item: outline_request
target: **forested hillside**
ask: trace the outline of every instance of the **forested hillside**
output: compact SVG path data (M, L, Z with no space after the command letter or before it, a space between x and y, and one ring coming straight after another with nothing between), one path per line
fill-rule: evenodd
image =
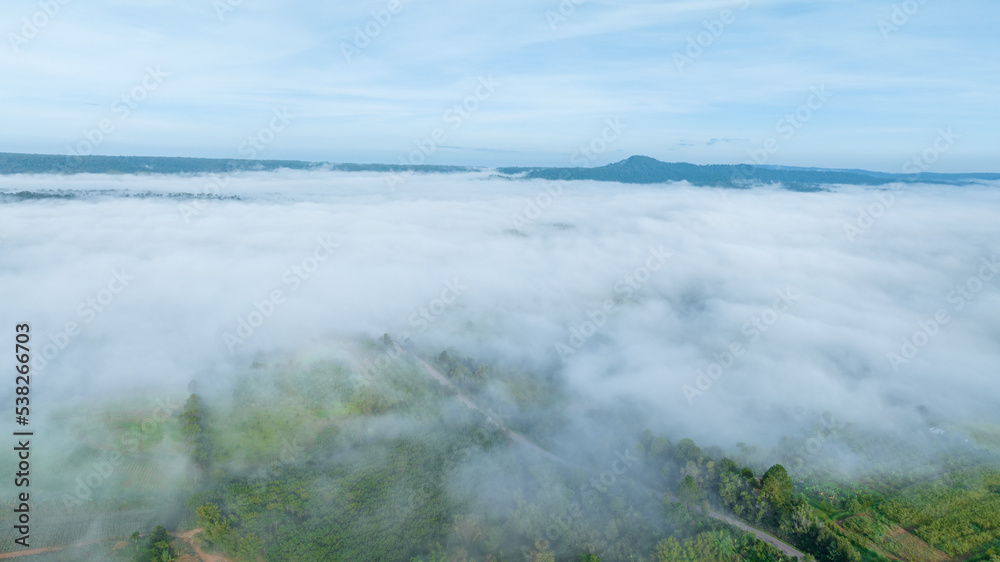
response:
M158 513L146 527L125 521L106 538L127 538L128 548L110 549L112 542L50 553L50 560L95 553L122 560L172 560L195 547L236 560L377 560L428 561L517 560L778 561L791 559L761 537L820 561L957 560L994 561L1000 542L1000 477L993 453L942 445L943 473L900 464L875 470L865 479L844 480L818 462L802 463L803 448L785 446L769 453L746 445L730 451L647 432L589 438L583 451L565 453L572 422L560 413L570 401L555 378L444 351L423 361L385 338L354 349L355 361L281 361L255 365L228 394L194 393L174 407L154 430L137 421L142 413L103 409L103 430L80 434L86 444L72 453L78 462L116 451L123 455L114 485L100 488L84 502L62 500L70 508L110 516L127 509ZM819 418L816 431L835 431L824 438L865 452L874 446L849 427L832 426ZM63 546L78 539L64 532L38 538L40 546ZM592 410L585 416L607 424L623 412ZM173 493L156 492L170 478L181 478ZM183 468L156 460L178 455L187 460ZM767 457L784 461L762 466Z

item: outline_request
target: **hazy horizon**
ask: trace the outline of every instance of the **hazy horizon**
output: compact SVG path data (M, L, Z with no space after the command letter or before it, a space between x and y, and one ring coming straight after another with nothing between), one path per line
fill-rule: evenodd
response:
M0 402L9 407L0 459L8 474L0 490L0 557L55 562L522 562L1000 562L1000 120L1000 11L996 0L512 0L500 1L8 0L0 4L0 322L8 350Z
M585 166L580 162L571 162L567 164L554 166L534 166L513 164L497 165L458 164L450 162L413 164L408 162L366 161L311 160L294 158L286 159L273 158L257 159L197 156L178 156L139 154L100 154L92 156L115 158L176 158L196 160L230 160L265 163L278 162L293 162L320 165L325 165L398 166L433 168L437 166L494 170L502 168L581 168L600 167L596 165ZM934 155L925 160L924 154L916 154L899 170L894 171L857 168L828 168L807 165L795 166L772 164L756 164L752 162L707 162L699 165L691 162L655 160L669 164L692 164L702 166L726 166L747 165L768 168L785 168L807 170L846 171L856 171L895 175L916 175L925 173L947 175L984 174L995 174L978 170L958 170L950 172L935 172L927 165L929 161L938 158L947 150L942 151L935 149L933 145L927 150ZM38 153L8 152L4 154L55 157L66 157L72 161L76 161L80 155L64 153L54 154ZM603 165L619 163L634 158L653 158L644 154L633 154ZM184 171L180 172L149 172L155 174L198 173ZM49 172L36 172L45 175Z
M561 166L603 134L610 120L622 130L600 150L581 155L588 165L607 164L632 154L699 164L749 161L767 145L766 164L898 171L910 157L933 145L940 129L951 129L958 141L929 171L1000 172L995 154L999 63L989 55L998 16L990 2L832 3L782 0L719 0L692 2L507 2L503 6L376 0L333 8L314 1L293 9L245 1L121 4L115 0L82 3L58 1L49 15L33 0L16 0L0 6L0 19L7 22L0 59L6 128L0 151L43 153L146 154L224 158L231 157L401 163L417 145L433 146L427 164Z
M919 432L917 406L926 406L943 418L989 416L992 407L977 400L991 387L980 367L1000 358L988 342L1000 297L989 280L957 310L952 289L997 255L992 219L1000 209L996 181L961 187L926 184L891 189L828 185L829 192L800 193L764 188L745 190L693 187L685 183L608 189L599 182L508 181L482 173L412 175L394 189L387 188L387 174L314 171L237 173L221 188L208 176L0 176L0 192L78 192L80 197L66 201L22 200L0 205L8 234L2 243L12 263L33 255L30 268L8 270L2 280L13 293L40 295L4 310L4 318L31 317L56 331L64 322L86 320L76 306L107 283L115 268L135 269L135 283L107 313L96 314L95 329L47 368L55 381L90 379L73 365L106 364L114 369L87 384L124 384L113 372L138 368L184 372L170 384L179 389L198 371L239 372L259 349L291 353L329 337L410 333L422 349L450 349L509 360L560 373L593 400L622 399L650 408L658 401L676 411L658 422L685 429L691 436L729 445L781 430L771 418L790 395L799 406L869 426L896 424ZM226 338L272 289L299 289L304 291L231 351ZM316 274L326 281L291 283L282 275L326 239L341 246ZM915 359L890 359L941 308L956 317ZM610 298L628 303L577 350L569 340ZM411 317L456 279L465 289L455 304L429 322ZM698 390L698 378L735 342L751 348L706 389ZM623 280L653 258L672 255L647 281L629 290ZM208 192L238 200L132 199L127 191L172 195ZM777 305L774 331L746 324ZM969 374L941 379L937 373L961 360ZM24 308L46 293L53 308ZM967 216L962 223L949 222L947 208ZM184 282L188 264L198 264L197 277ZM116 238L109 233L131 229L140 237ZM89 280L88 284L60 286L57 279ZM791 288L801 299L778 301ZM929 228L938 232L934 240L917 235ZM873 310L880 310L878 327L871 326ZM755 416L740 423L750 406ZM160 310L167 297L177 304ZM157 231L170 236L157 243Z

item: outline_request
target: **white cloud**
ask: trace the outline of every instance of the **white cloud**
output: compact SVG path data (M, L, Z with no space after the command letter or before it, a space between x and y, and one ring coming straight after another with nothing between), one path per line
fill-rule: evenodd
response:
M8 324L29 320L44 334L72 321L83 325L82 333L49 366L39 385L54 397L153 387L183 388L192 377L222 377L241 368L259 352L294 351L334 337L409 333L428 352L451 346L469 354L499 354L529 362L540 370L558 368L587 405L627 399L643 405L650 424L721 444L766 441L777 436L771 415L797 407L832 411L839 419L888 430L918 423L915 407L921 403L948 420L990 416L996 383L992 368L1000 358L995 321L1000 305L997 281L987 282L968 307L955 311L947 295L979 269L981 259L997 254L995 219L1000 203L994 186L913 186L853 244L842 229L875 200L870 189L840 188L824 193L700 189L681 184L642 186L573 182L521 236L512 233L511 216L542 191L545 183L488 179L489 172L457 176L414 175L393 194L380 174L282 172L238 175L223 193L242 200L209 202L200 216L185 223L175 199L95 196L65 201L8 202L0 205L5 234L0 286L11 298L1 317ZM201 192L206 178L77 176L8 176L0 178L2 191L58 189L87 192L103 189L161 193ZM651 246L662 246L675 254L666 267L652 275L563 367L554 348L615 292L616 283L645 263ZM222 337L276 288L288 298L233 357ZM912 361L895 371L886 356L940 308L953 318ZM734 341L744 342L747 351L690 406L681 389ZM125 267L136 279L87 325L76 308L107 286L114 270ZM774 304L775 292L792 286L802 297L754 342L742 326ZM410 317L455 279L465 287L459 299L419 334ZM282 275L311 256L319 239L330 235L342 246L293 291Z
M209 2L135 4L107 0L87 3L71 2L16 54L6 43L0 51L5 136L0 151L59 152L151 64L163 64L174 76L123 133L102 148L106 154L233 156L234 140L274 106L295 106L305 117L274 151L273 158L394 161L399 149L464 93L465 84L491 72L509 85L455 143L496 152L440 154L440 163L517 164L541 159L556 166L577 142L581 117L618 114L637 125L626 147L631 152L704 163L740 162L745 147L699 146L665 152L681 139L764 138L770 125L809 87L823 82L840 95L827 120L812 122L813 136L806 136L774 163L895 170L912 132L951 125L964 127L969 141L939 165L939 171L990 171L995 164L987 147L997 126L989 103L996 97L996 61L985 55L993 35L988 2L928 4L889 40L882 39L876 22L891 13L891 4L754 1L744 12L731 2L613 3L585 2L553 32L544 15L559 3L408 3L351 65L345 62L339 48L386 3L374 1L333 8L324 4L245 2L220 23ZM729 5L740 15L683 74L677 74L671 55ZM36 3L20 1L0 7L7 33L20 33L19 20L37 11Z

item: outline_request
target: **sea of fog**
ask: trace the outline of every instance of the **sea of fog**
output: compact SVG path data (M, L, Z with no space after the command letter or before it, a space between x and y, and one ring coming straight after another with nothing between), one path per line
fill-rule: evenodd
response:
M222 383L261 358L313 349L347 338L388 334L422 355L448 349L466 355L511 362L564 380L582 408L624 404L654 430L693 437L701 444L774 443L802 411L828 412L842 423L905 434L977 420L999 421L996 398L1000 389L1000 184L895 186L876 188L833 186L808 194L771 187L742 190L693 187L687 184L636 185L590 182L519 181L480 173L392 175L319 172L242 173L234 176L0 176L0 332L13 342L15 324L30 322L35 337L33 395L40 417L58 404L160 390L183 392L192 379ZM6 404L13 388L4 384L0 396Z

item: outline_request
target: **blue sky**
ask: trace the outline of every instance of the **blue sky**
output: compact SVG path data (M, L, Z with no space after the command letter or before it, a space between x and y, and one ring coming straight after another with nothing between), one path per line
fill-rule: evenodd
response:
M1000 171L1000 57L1000 9L994 0L855 1L719 0L653 2L547 1L462 2L447 0L385 0L354 2L223 0L6 0L0 7L4 43L0 46L0 111L4 124L0 151L266 158L396 163L410 159L422 144L427 163L486 165L569 165L574 161L596 166L640 153L668 161L735 163L751 161L753 152L766 164L901 171L906 162L939 144L928 171ZM620 122L620 132L608 134L608 120ZM952 140L942 145L941 130Z

